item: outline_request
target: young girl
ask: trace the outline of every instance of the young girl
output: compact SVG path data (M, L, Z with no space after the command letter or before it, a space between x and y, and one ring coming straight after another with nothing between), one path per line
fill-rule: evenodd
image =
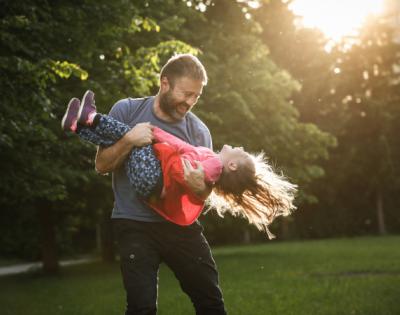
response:
M277 216L288 216L295 207L293 203L296 186L288 182L281 176L273 172L271 167L265 160L263 154L253 155L246 152L241 148L234 148L225 144L220 152L216 153L206 147L195 147L164 131L157 127L153 127L154 144L138 148L133 148L125 164L125 168L130 182L137 193L145 203L166 219L178 225L190 225L198 218L204 206L204 201L198 198L189 188L184 179L183 163L189 163L194 166L197 160L204 170L206 184L213 186L213 192L209 199L209 206L216 209L221 216L227 211L235 215L240 215L246 218L260 230L265 231L271 239L275 236L267 228ZM94 93L88 90L84 96L81 105L79 100L74 98L70 101L62 122L62 130L76 132L82 139L101 146L109 146L115 143L129 131L130 127L106 115L98 114L94 102Z

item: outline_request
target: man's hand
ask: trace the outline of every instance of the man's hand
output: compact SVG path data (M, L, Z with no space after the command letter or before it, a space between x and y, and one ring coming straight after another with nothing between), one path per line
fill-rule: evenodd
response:
M117 167L121 165L126 158L133 147L139 147L147 145L152 143L153 135L152 130L153 126L148 123L140 123L138 124L128 132L118 141L110 147L104 148L99 147L96 157L96 170L101 174L105 174L109 172L114 171Z
M131 144L136 147L141 147L152 143L153 137L153 131L152 133L153 126L148 122L144 123L139 123L133 128L128 132L127 132L125 136L127 140Z
M200 162L195 161L197 169L193 167L189 161L183 158L184 179L191 190L194 193L201 199L205 200L211 192L211 188L206 185L205 181L205 177L204 170Z

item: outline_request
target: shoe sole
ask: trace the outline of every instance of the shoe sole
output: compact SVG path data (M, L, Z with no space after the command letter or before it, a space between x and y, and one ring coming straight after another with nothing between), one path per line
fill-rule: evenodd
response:
M67 131L69 131L69 129L66 130L65 128L65 124L71 110L71 107L76 103L80 104L80 100L76 98L72 98L69 102L67 108L67 109L65 113L61 122L61 126L63 130Z

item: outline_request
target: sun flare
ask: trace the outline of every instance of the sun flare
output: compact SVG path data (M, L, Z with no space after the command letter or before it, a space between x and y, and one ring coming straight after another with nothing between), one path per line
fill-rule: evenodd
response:
M314 27L319 29L328 37L336 41L340 40L343 36L356 35L358 30L369 15L378 15L383 12L384 6L384 0L326 0L294 0L290 5L290 9L297 15L301 17L303 25L307 27Z

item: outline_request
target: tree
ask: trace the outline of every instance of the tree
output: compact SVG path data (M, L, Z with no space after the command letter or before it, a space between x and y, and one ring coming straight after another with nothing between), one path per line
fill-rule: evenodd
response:
M339 193L345 195L348 200L355 190L363 200L356 200L353 204L357 210L355 219L358 224L358 229L372 232L375 227L380 234L385 234L387 230L384 220L384 199L390 207L399 202L397 197L399 187L398 176L399 166L397 162L399 156L397 135L399 131L397 122L400 118L398 106L400 99L399 87L400 81L400 73L398 69L400 62L400 45L394 41L393 29L383 21L378 19L372 19L364 27L359 37L349 50L345 50L342 45L337 46L333 53L336 58L335 68L338 73L332 81L331 89L335 91L333 99L338 108L342 111L342 130L338 138L342 145L338 149L333 156L333 162L340 160L345 161L340 163L342 171L347 176L337 178L339 186L347 182L347 192L339 188ZM386 215L394 217L393 210L389 208ZM337 115L336 110L332 110L328 116Z
M302 188L298 201L314 198L306 188L313 180L321 175L322 171L317 162L320 158L327 156L327 150L334 142L333 138L320 130L314 125L300 122L298 111L290 101L293 93L300 88L299 83L292 78L288 72L278 66L272 59L268 48L260 39L262 32L260 25L253 20L247 18L243 9L247 8L247 4L230 1L211 1L202 16L198 10L200 17L188 19L184 29L189 33L201 29L194 38L184 37L185 41L196 47L200 47L204 53L203 57L210 80L198 105L196 105L195 112L206 121L213 135L215 149L225 143L244 146L249 151L265 151L273 164L277 165ZM247 224L240 221L233 222L228 220L246 235ZM214 231L221 230L222 221Z
M56 238L59 232L68 229L62 223L77 209L83 208L90 209L94 202L83 197L80 193L87 184L109 191L109 184L105 184L104 178L95 175L93 166L94 146L84 145L72 137L63 136L60 129L60 121L68 99L74 95L79 95L87 88L95 89L101 109L123 94L147 94L155 86L160 58L175 51L194 51L190 46L178 41L163 41L154 46L143 46L134 39L141 31L158 33L159 27L155 21L139 14L145 5L127 1L105 1L72 3L68 1L31 1L1 2L1 56L0 61L1 75L0 84L4 99L0 123L1 170L3 179L0 185L1 204L3 209L2 216L12 219L11 212L16 217L8 224L18 223L18 216L30 217L42 229L42 258L46 272L57 272ZM35 257L40 243L35 243L36 247L31 249L31 257ZM73 203L68 212L65 205ZM10 236L15 232L8 229ZM32 215L26 216L30 210Z
M378 224L376 217L382 218L383 200L387 203L387 216L394 218L393 211L398 203L396 195L398 189L396 160L398 156L394 121L399 117L394 103L398 103L398 73L392 70L398 63L398 46L394 41L386 22L381 20L370 21L369 26L365 26L359 38L347 38L330 52L326 50L327 39L315 30L299 27L295 23L296 17L288 8L289 2L277 1L263 1L262 7L254 11L254 16L263 29L262 38L270 48L272 59L301 82L302 88L293 95L293 104L299 111L301 120L315 124L320 128L334 135L337 139L338 145L330 150L330 159L322 162L326 175L311 183L310 190L320 203L308 206L297 218L299 233L305 236L324 236L356 234L374 231L375 222L384 230L382 222ZM375 216L371 211L373 207L380 209ZM398 221L391 219L393 230Z

